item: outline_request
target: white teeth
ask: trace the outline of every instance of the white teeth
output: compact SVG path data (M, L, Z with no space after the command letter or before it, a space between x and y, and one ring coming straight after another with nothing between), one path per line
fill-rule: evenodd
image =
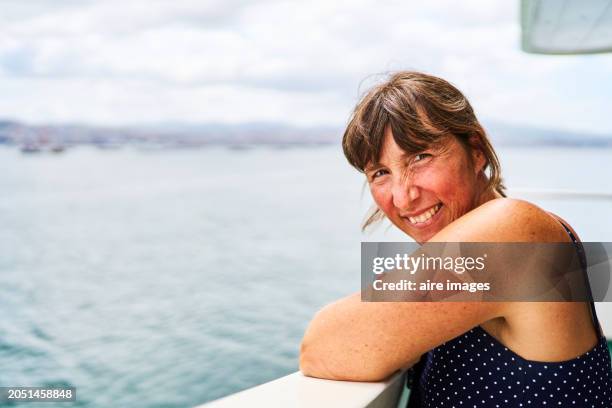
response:
M441 208L441 204L437 204L437 205L433 207L419 215L414 217L408 217L410 222L413 224L422 223L428 220L434 215L435 215L440 208Z

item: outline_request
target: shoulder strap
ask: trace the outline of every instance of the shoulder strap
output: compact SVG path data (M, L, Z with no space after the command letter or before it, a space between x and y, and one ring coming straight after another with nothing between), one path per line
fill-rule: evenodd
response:
M555 216L567 232L576 248L578 253L579 259L583 272L583 276L585 281L585 285L588 291L591 315L592 320L598 334L600 338L604 336L603 331L599 322L598 319L594 303L590 284L588 276L588 265L583 244L577 237L571 228L568 227L565 222Z

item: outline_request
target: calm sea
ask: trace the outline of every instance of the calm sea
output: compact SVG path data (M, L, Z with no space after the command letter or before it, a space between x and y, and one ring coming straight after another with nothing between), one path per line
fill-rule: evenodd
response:
M361 175L346 164L338 147L313 148L232 150L224 148L146 151L129 148L106 151L83 147L57 154L23 155L14 148L0 147L0 386L70 385L77 388L78 402L71 406L104 407L114 406L181 407L199 404L296 371L298 348L303 331L314 312L328 301L358 290L360 241L406 239L394 230L381 227L373 235L362 235L358 227L370 200ZM611 192L612 151L591 149L507 148L499 150L509 188L562 189ZM612 241L611 203L606 201L533 199L570 221L585 240Z

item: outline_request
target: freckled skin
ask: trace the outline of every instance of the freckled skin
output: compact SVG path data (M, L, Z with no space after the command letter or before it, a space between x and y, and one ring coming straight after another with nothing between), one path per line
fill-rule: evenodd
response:
M358 292L328 305L316 314L303 337L300 355L300 369L306 376L351 381L380 381L399 369L411 367L422 354L478 325L523 358L541 361L563 361L581 354L595 345L599 339L590 318L588 302L362 302ZM467 150L451 135L441 149L429 150L417 158L404 152L395 142L387 129L379 163L368 166L366 172L372 195L379 209L399 228L420 243L432 240L439 242L566 242L570 240L561 224L545 211L525 201L502 197L499 193L486 189L487 181L483 171L486 160L479 149L471 149L471 161ZM439 203L443 205L434 223L423 228L412 225L404 216L426 210Z
M490 198L485 198L482 168L485 164L484 155L478 150L474 150L470 159L466 150L455 137L450 136L441 149L430 149L422 152L432 156L421 156L417 158L406 154L397 144L393 138L389 127L387 127L379 165L366 170L371 193L375 202L394 225L420 243L426 242L444 227ZM406 215L426 210L439 203L443 205L432 224L421 229L411 224Z

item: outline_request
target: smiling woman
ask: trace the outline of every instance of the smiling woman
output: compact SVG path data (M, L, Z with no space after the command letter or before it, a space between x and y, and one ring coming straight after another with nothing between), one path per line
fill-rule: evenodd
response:
M532 405L579 406L610 406L612 402L612 381L610 357L592 302L362 302L359 292L324 307L313 319L302 341L300 367L305 375L338 380L374 381L385 378L397 370L415 365L418 385L411 395L411 406L439 407L449 402L482 406L502 405L516 407ZM498 159L470 104L460 91L442 79L416 72L399 72L368 92L358 104L344 135L343 148L348 161L366 176L375 205L363 228L385 217L418 243L437 242L569 242L581 249L577 235L566 222L530 203L505 197ZM593 371L593 378L582 382L571 370L578 364Z
M435 229L431 222L425 223L430 208L437 212L446 202L446 222L477 206L478 202L468 202L477 199L485 201L489 198L505 196L499 161L483 128L478 121L470 104L460 91L444 80L435 77L414 72L402 72L393 76L385 83L369 91L357 106L344 135L343 144L344 152L350 164L367 175L373 197L377 204L364 224L364 228L386 215L390 205L405 209L406 203L400 200L411 200L423 203L421 207L410 211L394 212L391 221L409 235L413 236L411 232L428 227L419 237ZM384 164L393 165L395 174L411 177L410 189L402 188L401 183L390 184L391 169L385 168ZM434 202L437 197L414 197L421 192L420 183L431 183L432 192L444 196L445 200ZM406 228L399 226L405 224L397 218L402 218L407 221ZM388 201L391 196L395 202Z

